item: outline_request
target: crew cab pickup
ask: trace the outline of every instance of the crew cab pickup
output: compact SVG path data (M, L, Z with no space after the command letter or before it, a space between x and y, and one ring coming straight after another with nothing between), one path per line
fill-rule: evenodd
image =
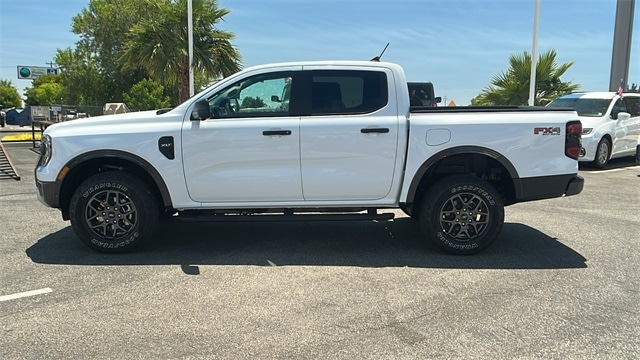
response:
M43 135L35 173L38 199L49 207L59 208L83 243L101 252L126 252L153 238L158 219L177 221L364 219L391 220L397 207L418 221L426 237L444 251L455 254L471 254L483 250L496 239L504 223L504 206L514 203L580 194L584 180L577 174L582 127L574 110L524 107L411 107L407 82L401 66L392 63L355 61L325 61L274 64L247 68L215 84L171 110L129 113L75 120L51 125Z

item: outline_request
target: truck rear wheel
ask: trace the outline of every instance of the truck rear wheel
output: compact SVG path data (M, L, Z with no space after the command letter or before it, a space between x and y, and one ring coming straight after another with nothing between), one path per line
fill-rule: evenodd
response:
M153 194L141 180L129 174L121 172L108 172L94 175L83 182L76 190L71 200L69 212L72 228L83 243L93 249L101 252L112 253L126 252L135 248L152 236L158 223L159 213L157 202Z
M429 189L423 200L419 220L423 233L438 247L449 254L464 255L475 254L487 248L498 236L504 223L504 206L501 198L497 191L487 182L472 175L453 175L440 180Z

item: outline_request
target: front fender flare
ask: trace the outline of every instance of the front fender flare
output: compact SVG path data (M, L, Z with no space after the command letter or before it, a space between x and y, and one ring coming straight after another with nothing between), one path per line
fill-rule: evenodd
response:
M95 150L77 156L67 162L65 166L69 167L69 171L73 171L75 167L87 161L98 158L105 158L122 159L135 164L147 172L155 183L161 195L164 206L170 207L172 206L172 202L169 190L163 178L154 166L140 156L125 151L117 150Z

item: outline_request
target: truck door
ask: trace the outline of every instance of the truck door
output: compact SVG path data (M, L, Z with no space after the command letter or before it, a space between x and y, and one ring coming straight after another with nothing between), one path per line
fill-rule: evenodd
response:
M199 121L185 120L182 135L184 173L189 194L194 201L205 202L229 202L294 201L303 199L301 182L300 165L299 117L290 115L289 99L280 98L290 93L289 89L294 81L294 68L288 67L286 71L259 73L244 78L207 97L212 115L210 119Z
M315 70L305 67L304 78L309 90L307 114L301 117L300 139L303 192L304 200L372 200L381 199L389 194L393 180L398 142L398 112L395 97L391 98L388 83L393 82L393 73L387 69Z

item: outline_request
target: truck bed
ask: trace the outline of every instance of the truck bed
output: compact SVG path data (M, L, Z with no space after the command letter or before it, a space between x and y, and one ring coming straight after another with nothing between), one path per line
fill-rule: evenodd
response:
M443 113L488 112L503 112L544 111L574 111L571 109L565 109L551 108L536 106L523 106L510 105L506 106L456 106L438 107L410 106L410 113Z

